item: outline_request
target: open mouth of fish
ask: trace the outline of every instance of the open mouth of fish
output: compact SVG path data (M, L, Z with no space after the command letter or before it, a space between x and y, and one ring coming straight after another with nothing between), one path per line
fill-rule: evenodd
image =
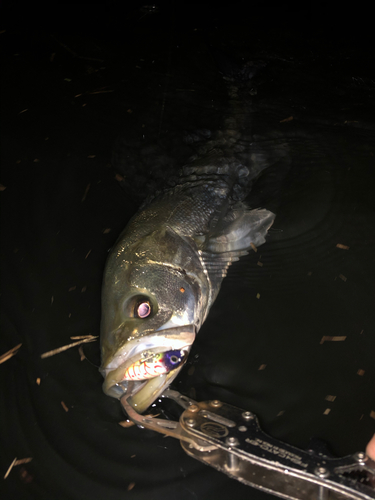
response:
M128 402L140 413L146 410L154 401L169 385L177 375L186 361L192 345L195 339L195 325L185 325L156 331L152 334L145 335L127 342L116 354L109 364L101 369L101 373L106 377L102 388L107 395L120 399L124 394L128 394Z

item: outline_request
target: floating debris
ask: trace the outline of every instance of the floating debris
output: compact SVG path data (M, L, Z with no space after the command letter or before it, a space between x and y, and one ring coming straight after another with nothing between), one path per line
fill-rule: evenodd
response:
M28 463L32 461L32 457L25 458L23 459L18 459L18 461L16 456L10 465L4 476L4 479L6 479L9 475L13 467L16 466L23 464Z
M4 363L6 361L16 354L21 346L22 346L22 343L19 344L8 351L0 356L0 364Z
M41 378L38 377L36 380L36 384L39 386L41 382Z
M89 336L85 338L76 342L70 343L72 344L65 345L59 348L41 354L41 358L43 359L65 351L80 344L94 341L99 337L97 336Z
M16 461L17 461L17 457L16 456L10 465L4 476L4 479L6 479L9 475L11 471L14 466Z
M114 89L109 89L111 90L101 90L89 92L90 95L101 94L106 93L110 93L114 92Z
M263 267L263 263L259 261L258 260L257 264L259 267Z
M328 415L330 413L331 409L329 408L327 408L323 413L324 415Z
M111 228L107 228L103 230L103 234L108 234L111 230Z
M344 275L340 274L339 277L339 278L345 282L347 281L347 279Z
M259 299L260 297L260 293L257 293L256 298Z
M358 369L357 374L357 375L362 376L365 374L365 370L361 369Z
M258 369L258 371L263 370L265 369L267 365L265 364L261 364Z
M257 252L257 247L254 245L256 244L250 243L251 248L255 251L253 252Z
M134 488L134 487L136 483L134 482L132 482L128 485L127 490L130 491Z
M85 200L91 185L91 183L88 183L88 184L85 189L83 196L81 200L81 202L84 202Z
M66 412L70 411L69 410L67 406L64 401L61 401L61 404L62 406L65 411Z
M90 254L92 250L91 248L86 255L85 258L86 260Z
M124 179L125 178L121 175L117 173L115 176L115 178L118 182L122 182Z
M83 346L81 345L78 350L78 351L80 355L80 361L84 361L82 360L86 359L86 357L83 351Z
M280 123L283 123L292 121L294 118L293 116L290 116L282 120L280 120Z
M325 400L332 402L335 401L336 397L337 396L331 395L327 395L325 398Z
M346 245L338 243L336 246L337 248L341 249L348 250L350 247Z
M320 342L320 344L322 344L326 341L345 341L347 337L348 336L323 336Z
M71 336L70 339L73 340L89 339L93 339L97 337L95 337L90 334L87 335L77 336Z
M31 462L34 459L31 457L26 457L28 458L21 459L17 459L14 464L14 466L16 466L27 463Z

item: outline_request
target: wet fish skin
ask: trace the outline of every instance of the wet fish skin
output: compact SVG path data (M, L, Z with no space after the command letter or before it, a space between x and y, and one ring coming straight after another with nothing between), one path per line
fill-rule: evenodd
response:
M258 246L264 242L266 234L274 219L274 214L266 210L251 210L240 200L246 196L253 179L259 172L252 172L234 159L226 156L221 150L213 150L184 167L175 186L162 192L147 202L131 220L122 233L112 250L107 261L103 282L101 336L102 361L101 372L106 378L103 388L108 395L119 397L126 391L126 384L120 382L126 369L141 357L142 350L163 351L184 349L188 352L192 343L219 291L223 279L230 264L248 251L252 245ZM175 377L182 366L166 375L137 386L130 401L140 412L144 411ZM151 315L142 319L137 317L136 306L144 300L151 305ZM168 334L175 327L180 328L172 340L168 340Z

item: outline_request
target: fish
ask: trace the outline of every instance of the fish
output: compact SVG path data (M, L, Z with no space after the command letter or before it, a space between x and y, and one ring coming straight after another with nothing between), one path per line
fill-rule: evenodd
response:
M231 264L265 242L268 231L276 215L265 208L249 208L245 200L253 182L268 163L261 159L247 165L219 144L228 144L222 132L220 141L214 142L213 147L196 156L182 168L176 182L150 197L128 223L110 252L105 266L102 289L101 348L102 360L100 370L104 378L103 389L106 395L120 399L126 394L129 402L137 412L143 413L175 379L185 364L193 343L219 292L223 280ZM162 359L160 371L154 366ZM229 129L229 136L233 138L233 132Z

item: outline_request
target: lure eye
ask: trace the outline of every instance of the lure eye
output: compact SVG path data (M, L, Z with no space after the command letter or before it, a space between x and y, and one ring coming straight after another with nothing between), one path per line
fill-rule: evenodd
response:
M145 301L140 303L136 306L135 314L138 318L143 319L147 317L151 314L151 306L149 302Z
M171 363L173 364L177 364L180 360L180 358L178 356L174 355L173 354L170 358Z

